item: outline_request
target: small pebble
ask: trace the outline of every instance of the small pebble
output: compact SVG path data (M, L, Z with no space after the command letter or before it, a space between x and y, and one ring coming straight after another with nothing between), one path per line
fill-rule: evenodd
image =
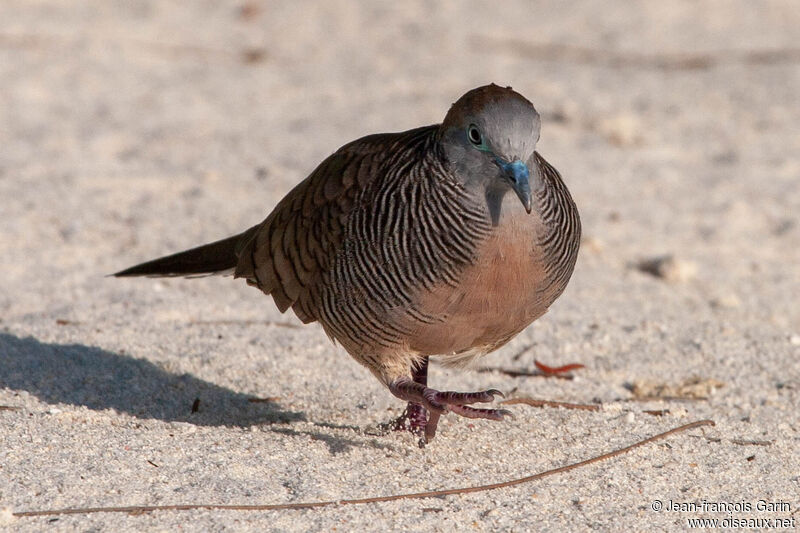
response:
M641 260L637 265L638 270L669 282L675 283L688 281L694 278L697 272L697 265L692 262L678 259L671 255L666 255L653 258Z

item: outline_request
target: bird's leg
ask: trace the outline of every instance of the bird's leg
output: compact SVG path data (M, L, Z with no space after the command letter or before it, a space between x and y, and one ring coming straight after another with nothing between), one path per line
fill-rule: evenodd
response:
M405 410L401 416L395 420L392 427L396 431L409 431L413 434L425 440L425 429L428 423L428 411L420 402L409 401ZM418 367L413 368L413 382L414 382L426 387L427 383L428 357L425 357Z
M468 392L440 391L427 387L427 377L428 357L414 372L413 379L404 376L394 380L389 386L390 391L397 397L409 402L407 409L399 419L398 423L410 422L407 426L394 425L396 429L407 429L413 433L420 435L426 442L432 440L435 434L440 415L449 411L468 418L477 418L495 420L503 420L505 416L511 415L510 411L502 409L484 409L469 407L469 404L492 402L496 395L503 396L501 392L495 389L476 392ZM425 414L429 415L426 420Z

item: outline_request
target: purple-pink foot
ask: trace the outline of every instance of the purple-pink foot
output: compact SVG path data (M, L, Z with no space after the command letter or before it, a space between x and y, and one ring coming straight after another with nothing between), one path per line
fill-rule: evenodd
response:
M405 429L421 437L421 444L428 442L434 438L440 415L449 412L469 418L486 419L499 421L513 414L509 411L504 409L485 409L469 407L468 404L492 402L496 396L505 397L500 391L493 389L483 391L466 393L449 391L440 391L431 388L406 377L398 379L391 383L389 388L392 393L399 398L409 402L407 409L395 423L394 428L398 430Z
M392 429L395 431L408 431L420 437L424 437L425 429L428 422L428 411L420 403L409 402L405 410L402 415L392 422Z

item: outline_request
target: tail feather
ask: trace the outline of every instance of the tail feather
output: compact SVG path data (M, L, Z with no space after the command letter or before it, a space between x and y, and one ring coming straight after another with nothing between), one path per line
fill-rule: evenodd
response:
M144 276L157 277L200 276L204 275L232 273L238 261L237 246L242 240L249 237L253 228L245 232L228 238L139 264L113 274L116 277L125 277Z

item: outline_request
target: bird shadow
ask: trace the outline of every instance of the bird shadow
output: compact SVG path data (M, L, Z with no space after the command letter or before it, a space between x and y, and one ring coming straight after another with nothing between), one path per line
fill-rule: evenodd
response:
M335 456L336 455L349 453L353 448L360 448L369 447L380 450L395 450L395 447L390 444L382 442L374 438L370 439L366 439L359 428L351 426L335 426L327 424L315 423L315 426L331 429L336 428L345 429L353 432L360 437L354 439L340 436L333 435L320 431L309 431L283 427L277 428L272 428L273 432L280 433L292 437L309 437L313 440L322 442L326 445L330 454Z
M231 426L248 427L253 425L305 421L305 413L285 410L275 401L260 400L255 404L250 396L204 381L189 374L173 374L148 361L111 352L95 347L78 344L53 344L43 343L31 337L22 338L6 333L0 333L0 387L26 391L49 404L70 404L96 410L112 409L143 419L154 419L170 422L184 422L205 426Z

